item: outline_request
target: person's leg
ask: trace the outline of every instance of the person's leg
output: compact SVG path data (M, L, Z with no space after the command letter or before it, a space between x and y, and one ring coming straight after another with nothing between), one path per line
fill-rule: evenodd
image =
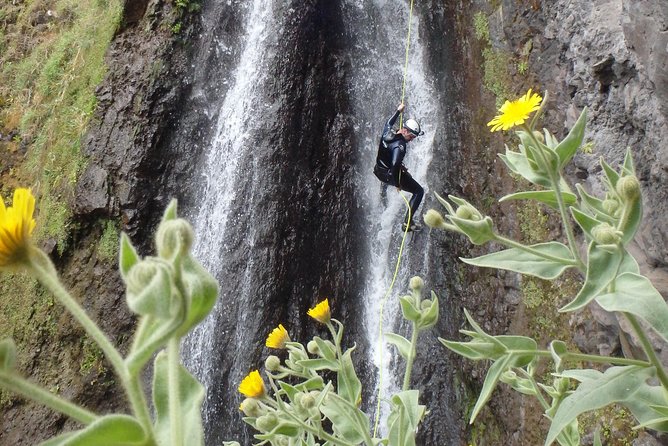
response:
M417 210L423 198L424 194L424 189L412 177L408 172L402 172L399 180L400 184L399 185L401 189L413 194L409 202L411 210L411 221L408 220L408 212L407 212L405 220L407 224L411 224Z

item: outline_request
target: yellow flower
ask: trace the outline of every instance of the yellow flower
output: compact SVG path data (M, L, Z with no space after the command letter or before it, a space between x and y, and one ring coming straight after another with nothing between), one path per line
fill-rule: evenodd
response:
M245 396L251 398L259 398L265 395L265 388L264 383L260 375L258 370L254 370L249 373L242 381L239 386L238 391Z
M279 324L277 328L274 328L272 332L267 337L265 345L268 347L276 349L281 349L285 347L286 342L290 342L289 334L282 324Z
M324 324L329 322L331 317L330 310L327 298L319 303L313 308L309 309L307 315Z
M523 124L530 114L540 108L542 97L529 89L526 94L517 100L511 102L507 100L499 110L502 113L494 117L487 125L492 127L491 131L503 130L507 130L515 126Z
M35 225L33 214L35 206L35 200L30 190L31 189L19 188L14 191L13 204L11 207L6 207L1 196L0 199L0 267L8 266L24 259L27 253L27 248L30 243L30 237Z

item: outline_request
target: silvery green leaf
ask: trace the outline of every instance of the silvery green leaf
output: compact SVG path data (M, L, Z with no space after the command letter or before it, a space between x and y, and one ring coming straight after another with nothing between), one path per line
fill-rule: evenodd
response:
M316 342L320 353L326 359L332 361L336 361L336 353L334 348L332 344L328 342L317 336L312 339Z
M415 299L411 296L403 296L399 298L401 307L404 318L410 321L416 322L420 319L421 314L419 310L415 305Z
M551 426L545 441L545 446L549 446L556 439L560 432L581 414L585 412L598 409L615 402L625 402L633 399L635 394L642 386L646 386L645 381L654 373L652 368L633 366L611 367L603 373L595 372L596 379L587 379L581 382L577 389L563 400L553 418ZM577 379L577 375L572 375L569 370L560 375Z
M618 273L618 269L625 254L623 249L615 250L611 252L604 249L600 249L595 242L591 242L589 248L587 270L585 282L575 299L558 311L563 312L573 311L583 307L603 292L614 279Z
M581 185L577 184L576 188L581 200L582 211L589 211L590 216L591 215L599 221L608 223L612 225L616 225L616 219L610 216L603 206L603 201L589 194L583 189Z
M580 227L586 235L589 241L593 240L592 229L597 226L601 224L602 222L591 216L585 213L574 207L570 207L571 214Z
M619 230L623 232L622 241L625 246L629 242L634 238L642 220L643 210L642 199L639 198L630 203L623 204L630 207L626 212L628 216L619 227Z
M554 150L558 146L559 142L549 131L548 129L543 129L543 132L546 146L549 148Z
M638 274L640 273L638 264L634 257L630 253L626 252L623 258L619 268L619 274L626 272L631 273Z
M140 259L140 258L126 233L122 232L121 234L119 254L119 269L124 280L129 271Z
M437 199L447 210L450 215L454 215L455 211L451 204L437 193L435 191L434 193Z
M624 273L615 278L613 292L600 295L596 298L597 303L606 310L633 314L646 321L664 340L668 341L668 306L661 295L647 278L641 275L630 273Z
M548 187L552 186L548 176L543 173L538 173L531 167L525 154L517 152L507 149L505 154L499 154L500 157L509 168L515 173L523 177L532 183L543 186Z
M486 359L492 359L485 351L481 351L475 348L474 349L475 345L472 346L473 342L459 342L446 340L442 338L439 338L439 341L445 346L456 353L460 355L473 360Z
M573 259L570 250L563 244L556 242L550 242L531 245L530 248L557 259L547 259L539 255L516 248L512 248L471 259L461 258L463 262L476 266L494 268L508 270L534 276L545 279L553 279L561 275L564 271L572 266Z
M493 229L493 222L491 218L487 216L480 220L474 220L464 219L453 216L449 216L450 221L469 238L472 243L476 245L481 245L496 238Z
M556 146L555 151L559 158L559 165L560 171L571 160L581 145L583 141L587 118L587 109L584 108L575 124L571 129L568 135Z
M609 186L612 191L614 191L618 180L619 180L620 176L601 156L600 160L600 164L603 170Z
M562 364L562 356L568 352L566 344L562 341L557 340L553 340L549 346L549 350L551 354L553 360L555 364L555 370L560 373Z
M337 362L326 359L309 359L305 360L300 360L295 363L301 367L307 368L311 370L328 370L337 371L339 368Z
M408 359L412 355L412 351L411 344L407 339L400 335L393 333L386 333L385 337L388 342L396 346L400 354L404 359Z
M183 287L185 289L189 303L187 307L185 320L176 333L177 336L183 336L192 328L200 322L209 314L215 303L218 293L218 284L214 277L199 264L196 260L189 256L185 256L182 262L181 278Z
M0 341L0 371L9 371L13 369L15 365L16 359L16 347L14 342L12 338L7 338Z
M432 297L431 304L427 309L423 309L418 324L418 329L424 330L430 328L434 326L438 320L439 316L439 302L437 297L432 293Z
M635 175L636 173L632 153L630 148L628 148L625 154L625 156L622 168L623 172L627 175Z
M149 446L149 440L141 424L134 418L127 415L114 414L101 417L83 429L77 431L64 434L41 443L40 446L89 446L94 445L117 446Z
M388 446L414 446L417 427L425 412L425 406L419 405L418 400L419 392L416 390L409 390L398 393L392 397L392 409L387 421L388 429L389 427L388 442Z
M580 446L580 438L577 419L575 419L561 431L556 440L562 446Z
M333 430L336 436L354 444L359 444L364 442L369 435L369 418L353 404L351 404L336 394L330 393L320 408L321 412L331 421Z
M500 202L514 200L535 200L545 204L554 209L558 209L558 203L557 196L554 190L543 190L539 191L529 191L519 192L507 195L498 200ZM572 205L576 203L577 199L575 194L568 192L563 192L561 193L564 203L567 205Z
M183 366L179 365L177 373L178 393L170 386L168 361L167 354L163 351L156 356L154 363L153 390L153 401L156 417L154 430L159 444L172 444L171 435L171 425L169 403L171 398L178 398L180 410L180 416L178 421L181 425L180 431L183 436L181 444L203 445L204 438L201 416L201 405L204 398L204 388Z
M178 218L177 217L177 201L176 199L172 199L169 204L168 206L163 213L162 222L170 220Z
M472 424L479 413L490 398L493 391L496 387L502 374L512 366L512 361L510 356L504 356L504 357L494 362L489 369L484 382L477 401L472 411L469 423Z
M356 406L361 398L361 383L356 374L353 364L351 355L354 348L350 348L341 357L341 367L337 374L337 394L352 404Z

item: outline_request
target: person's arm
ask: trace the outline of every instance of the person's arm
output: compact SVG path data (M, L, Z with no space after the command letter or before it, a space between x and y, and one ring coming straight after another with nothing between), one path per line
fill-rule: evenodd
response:
M400 104L394 114L389 119L386 123L383 131L383 135L385 135L392 127L394 125L400 114L404 110L405 106L404 104Z

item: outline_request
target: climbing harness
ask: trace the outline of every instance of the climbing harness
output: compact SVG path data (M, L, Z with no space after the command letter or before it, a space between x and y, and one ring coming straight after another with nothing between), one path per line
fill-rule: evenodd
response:
M380 307L379 330L379 375L377 404L374 424L373 437L376 437L379 422L381 401L382 397L383 369L383 358L382 354L383 348L383 333L382 329L383 321L383 312L385 303L391 292L394 286L398 273L400 267L402 254L410 225L407 223L404 231L393 276L392 280L388 289L381 301ZM406 42L404 70L402 83L401 104L404 103L410 43L412 17L414 0L410 1L408 28ZM405 202L408 212L408 218L406 222L412 222L412 211L409 202L399 189L399 193ZM403 110L400 116L400 123L399 127L401 128L403 124Z

